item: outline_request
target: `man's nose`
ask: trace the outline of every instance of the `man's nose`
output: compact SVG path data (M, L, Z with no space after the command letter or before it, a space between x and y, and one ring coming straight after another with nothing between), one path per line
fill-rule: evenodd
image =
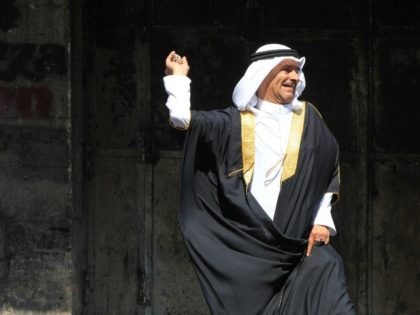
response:
M299 77L299 75L297 71L295 70L293 71L292 71L289 73L291 81L292 80L298 81Z

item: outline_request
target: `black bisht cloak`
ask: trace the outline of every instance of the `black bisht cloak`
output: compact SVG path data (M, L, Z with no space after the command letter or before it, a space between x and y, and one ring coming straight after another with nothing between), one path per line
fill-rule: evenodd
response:
M204 111L191 111L191 121L185 138L181 172L179 215L181 230L207 303L213 314L251 315L256 314L320 314L356 314L354 306L347 293L344 273L341 258L330 245L315 247L310 257L305 257L305 249L315 212L325 192L338 192L338 146L335 139L314 107L305 102L306 111L296 173L283 183L278 199L274 220L270 219L246 187L242 174L241 129L240 112L233 106L222 110Z

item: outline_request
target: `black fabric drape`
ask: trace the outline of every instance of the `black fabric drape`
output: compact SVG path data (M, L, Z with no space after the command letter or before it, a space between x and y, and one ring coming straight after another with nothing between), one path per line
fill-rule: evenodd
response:
M308 235L315 211L325 192L338 192L338 146L333 136L311 105L307 104L304 130L296 174L282 184L282 189L278 199L274 220L270 219L252 195L245 190L241 171L242 165L240 115L235 107L212 111L192 111L191 123L185 139L181 173L179 215L181 230L200 282L206 300L213 314L354 314L354 308L347 294L342 264L337 253L329 246L316 248L310 258L304 255Z

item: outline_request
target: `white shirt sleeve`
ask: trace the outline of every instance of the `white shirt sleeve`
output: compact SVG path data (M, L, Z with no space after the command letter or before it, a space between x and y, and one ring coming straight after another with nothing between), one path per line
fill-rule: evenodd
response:
M190 112L190 86L191 80L187 76L179 75L168 75L163 78L165 89L168 95L166 105L169 110L170 117L170 121L173 127L180 129L187 129L189 125L191 115Z
M336 229L331 213L331 202L333 193L325 193L323 198L317 210L313 224L322 225L326 226L329 228L331 236L335 236L337 232L336 233Z

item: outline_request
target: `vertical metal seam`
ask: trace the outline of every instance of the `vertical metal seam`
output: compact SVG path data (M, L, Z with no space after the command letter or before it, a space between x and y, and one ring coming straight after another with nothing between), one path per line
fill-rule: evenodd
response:
M374 176L372 167L373 165L371 157L372 143L372 136L369 131L374 127L373 121L374 95L374 39L374 0L368 0L368 24L367 41L368 79L368 96L366 112L367 116L366 121L366 125L364 129L366 138L365 145L365 175L366 180L365 191L367 215L366 227L365 229L367 245L366 255L367 261L366 276L366 292L367 296L366 301L366 314L372 314L373 308L373 296L372 279L373 257L373 222L374 224L372 203L371 199L372 195L373 178Z

